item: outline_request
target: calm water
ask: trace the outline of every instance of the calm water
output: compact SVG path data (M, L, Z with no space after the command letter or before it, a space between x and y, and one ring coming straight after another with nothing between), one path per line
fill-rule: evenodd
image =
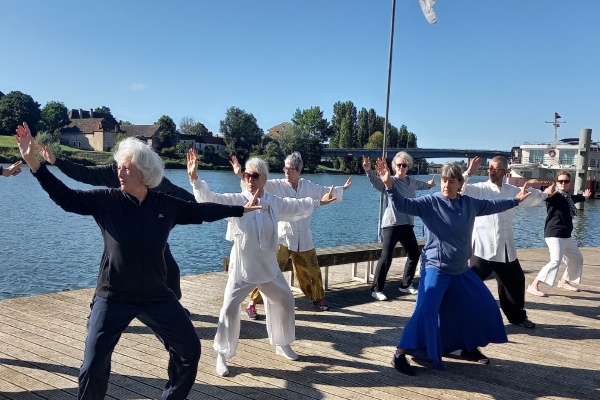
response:
M26 167L18 177L0 178L0 197L2 204L0 215L0 299L42 293L91 287L95 285L103 245L99 229L92 218L67 213L54 204L31 175ZM345 193L343 202L323 207L314 212L312 227L316 247L372 242L376 240L379 199L379 193L372 189L365 176L353 176L353 184ZM222 267L222 258L229 254L231 243L224 240L226 224L223 220L196 226L178 226L172 231L169 243L183 275L219 271ZM546 247L543 237L543 226L546 213L542 205L537 207L517 208L515 216L515 233L518 248ZM600 246L600 200L586 201L586 208L582 216L576 219L574 235L579 246ZM205 179L215 192L236 192L240 191L239 180L232 172L200 171L200 179ZM304 177L322 185L343 185L348 177L341 175L317 174ZM191 191L186 172L182 170L170 170L165 173L171 181ZM87 189L91 187L66 178L57 168L51 167L51 171L72 188ZM420 220L416 218L415 233L421 238ZM271 174L270 177L283 177L283 174ZM439 176L437 185L432 191L439 190ZM429 180L426 175L418 179Z

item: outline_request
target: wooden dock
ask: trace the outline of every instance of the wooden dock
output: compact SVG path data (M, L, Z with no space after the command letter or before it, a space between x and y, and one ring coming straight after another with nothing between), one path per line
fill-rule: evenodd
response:
M300 294L296 295L296 340L293 345L301 360L292 362L275 355L274 348L268 342L264 320L251 321L242 316L241 337L238 353L230 362L230 377L220 377L215 372L215 355L212 344L226 279L224 272L182 277L183 304L189 309L203 348L197 379L189 399L455 399L600 399L600 248L584 248L583 252L585 261L582 292L574 293L543 286L549 297L542 298L526 295L528 317L538 325L534 331L506 324L510 343L488 346L483 351L491 360L489 367L452 358L445 358L446 373L416 365L417 377L408 377L397 373L390 364L393 351L413 308L415 295L400 295L397 281L405 259L395 259L385 291L390 301L378 302L371 298L369 285L352 280L349 265L330 267L329 289L326 298L333 308L327 312L313 311L309 300ZM86 333L85 324L93 289L84 289L0 301L0 399L75 399L78 370L82 359ZM166 379L167 352L146 327L135 320L122 337L113 356L108 399L158 399ZM548 249L519 250L519 256L529 283L548 259ZM496 297L496 282L488 279L487 284Z

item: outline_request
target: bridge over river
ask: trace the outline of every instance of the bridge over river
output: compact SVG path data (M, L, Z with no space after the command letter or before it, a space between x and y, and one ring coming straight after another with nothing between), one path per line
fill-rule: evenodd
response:
M484 159L489 159L498 156L502 156L508 159L511 155L511 151L499 150L467 149L438 149L416 148L392 148L386 150L386 158L391 159L398 151L404 151L408 153L415 159L422 158L471 158L478 156ZM322 156L327 157L358 157L365 156L373 158L380 157L382 153L382 149L367 149L351 148L339 149L323 148L322 152Z

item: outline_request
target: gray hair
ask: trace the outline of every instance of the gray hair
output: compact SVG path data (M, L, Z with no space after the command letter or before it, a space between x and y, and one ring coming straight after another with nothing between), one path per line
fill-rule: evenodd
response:
M407 171L408 170L409 170L413 167L414 161L411 155L406 152L402 151L397 153L394 157L392 161L392 168L395 174L397 172L396 167L396 165L397 159L402 158L408 165Z
M463 172L461 167L457 164L452 162L447 162L442 166L441 171L441 179L456 179L460 181L460 182L464 182Z
M300 172L303 166L303 161L300 153L296 151L286 157L284 163L288 163L294 168Z
M162 160L147 144L136 138L127 138L119 142L113 156L118 165L125 161L128 157L139 171L143 182L148 188L153 188L158 186L164 177L164 164Z
M490 163L493 162L499 163L501 168L504 169L508 169L508 163L507 159L501 156L494 156L490 161Z
M269 166L268 165L265 161L257 157L253 157L249 159L248 159L245 164L245 169L246 171L252 167L257 170L260 175L265 177L265 179L268 179Z

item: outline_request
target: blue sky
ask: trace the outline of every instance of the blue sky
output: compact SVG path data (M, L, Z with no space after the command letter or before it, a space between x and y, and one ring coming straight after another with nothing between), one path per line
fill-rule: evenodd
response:
M182 116L191 116L216 133L228 107L235 106L253 114L263 130L290 119L295 110L319 106L330 120L334 102L352 100L357 107L373 108L384 116L392 0L212 1L60 1L0 0L0 92L18 90L28 94L43 105L50 100L63 101L68 108L110 107L116 118L139 124L150 124L166 113L178 124ZM389 121L398 127L403 123L418 136L418 147L507 149L524 141L553 141L553 129L549 122L556 110L567 122L560 128L559 137L579 136L580 128L593 128L593 140L600 137L600 63L600 1L438 0L435 6L438 24L428 25L416 0L397 0L390 107Z

